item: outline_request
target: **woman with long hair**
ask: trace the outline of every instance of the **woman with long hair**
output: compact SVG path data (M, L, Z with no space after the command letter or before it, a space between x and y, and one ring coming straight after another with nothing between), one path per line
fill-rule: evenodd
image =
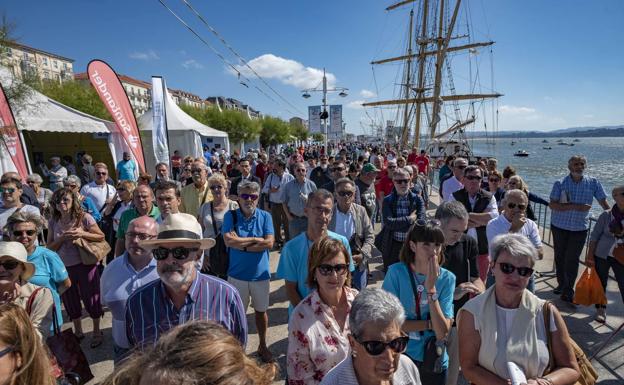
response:
M55 380L51 374L48 354L29 319L26 311L16 304L7 303L0 306L0 385L55 385Z

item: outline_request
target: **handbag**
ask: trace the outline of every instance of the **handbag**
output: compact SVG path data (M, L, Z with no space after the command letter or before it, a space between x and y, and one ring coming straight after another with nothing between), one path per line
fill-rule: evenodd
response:
M580 376L574 385L595 385L598 378L598 374L584 352L572 338L570 337L569 341L572 348L579 368ZM550 305L550 301L545 301L543 309L544 320L547 337L547 344L549 355L549 364L543 375L546 375L554 370L554 357L552 351L552 334L550 331L550 322L551 316Z
M78 248L81 260L84 265L95 265L107 256L107 254L111 251L111 247L105 239L98 241L88 241L83 238L79 238L75 240L74 239L73 244ZM82 214L77 221L77 226L81 223L83 216Z
M212 203L210 203L210 209L212 220L212 224L215 236L215 245L209 251L210 274L226 279L229 267L229 254L227 246L225 244L222 233L218 232L214 215L214 209ZM236 210L230 210L233 219L233 226L236 226Z

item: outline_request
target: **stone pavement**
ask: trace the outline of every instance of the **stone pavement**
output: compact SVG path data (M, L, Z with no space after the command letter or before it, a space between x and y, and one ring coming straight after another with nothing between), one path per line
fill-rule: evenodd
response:
M553 300L563 315L572 336L589 356L607 339L610 334L624 322L624 306L615 280L609 280L607 295L609 303L607 311L607 323L603 325L593 321L594 309L589 307L571 305L561 301L551 293L556 284L556 280L550 271L553 265L553 250L549 247L545 247L545 258L537 263L537 270L545 273L536 279L536 292L540 297ZM283 280L278 280L274 276L279 258L279 252L272 252L270 260L272 273L269 315L269 329L267 335L268 344L280 367L280 372L274 384L282 384L286 370L285 357L288 342L287 329L287 312L288 304L284 289ZM624 331L620 331L601 351L592 362L599 373L598 385L624 385ZM88 358L95 377L89 384L97 384L113 370L112 355L111 316L107 311L101 324L105 337L103 345L95 349L89 348L91 324L89 319L83 320L86 337L83 341L82 346ZM257 358L256 351L258 342L253 313L248 311L249 336L247 353ZM371 286L379 287L384 276L380 269L381 259L380 254L374 260L371 266L373 273ZM432 215L434 210L429 210L428 215ZM375 227L379 231L379 224Z

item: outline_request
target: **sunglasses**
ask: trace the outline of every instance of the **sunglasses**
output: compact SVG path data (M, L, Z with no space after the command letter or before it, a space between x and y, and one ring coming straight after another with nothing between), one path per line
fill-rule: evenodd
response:
M354 194L354 192L352 191L340 191L336 193L341 197L352 197Z
M73 185L67 185L67 187L73 189L77 188L77 185L75 184L71 184Z
M167 259L170 254L172 255L174 259L179 260L183 260L187 258L191 252L196 252L200 249L196 248L177 247L169 249L163 247L159 247L152 250L154 258L158 261Z
M297 169L294 171L301 172L306 172L306 169Z
M208 187L212 190L222 190L223 188L223 186L219 185L212 185L214 186L210 186Z
M336 167L331 169L332 172L336 172L336 171L340 172L345 170L345 168L340 167Z
M126 232L125 237L131 239L136 237L141 241L152 239L153 239L157 236L143 233L131 232Z
M121 192L128 191L124 188L121 187L117 188L118 193L119 192Z
M13 352L16 349L13 347L8 347L0 351L0 358L8 354L9 353Z
M489 182L498 183L500 182L500 179L496 178L491 178L490 177Z
M348 269L348 265L346 264L328 265L330 264L322 264L317 267L322 276L329 276L332 272L336 272L337 275L344 275Z
M70 198L63 198L61 199L60 199L56 202L57 204L64 203L68 203L72 202L72 199Z
M256 194L242 194L241 193L240 198L245 201L250 200L254 201L258 199L259 196Z
M409 179L397 179L393 181L395 182L393 183L400 184L407 184L409 181Z
M518 275L522 277L526 277L532 275L534 271L532 268L526 267L517 267L511 264L507 263L498 263L500 267L500 269L504 274L509 275L513 273L515 271L517 271Z
M21 236L25 233L28 236L32 236L36 234L38 232L35 230L24 230L20 231L16 230L12 232L13 236L17 237Z
M524 204L508 203L507 206L509 209L513 209L517 207L518 207L519 210L525 210L527 207L528 206Z
M392 165L387 167L389 169L394 169L398 167L396 165Z
M191 169L191 172L194 173L200 173L204 170L202 169Z
M454 166L455 168L460 169L464 169L468 166L464 165L459 165L461 166Z
M473 181L477 181L482 179L481 178L480 176L472 175L468 175L470 176L466 176L465 179Z
M11 259L10 260L0 261L0 266L1 266L6 270L12 270L16 268L21 262Z
M387 343L380 341L360 341L356 338L354 339L364 347L368 354L372 356L377 356L383 353L386 349L388 347L396 353L403 353L406 349L409 340L409 336L401 336Z
M99 176L103 176L107 175L107 172L95 172L95 174Z
M4 194L5 193L11 194L15 192L16 190L16 188L0 188L0 193Z
M430 224L433 226L441 226L441 222L437 219L431 219L427 220L423 219L419 219L414 223L418 226L422 227L428 225L426 224Z

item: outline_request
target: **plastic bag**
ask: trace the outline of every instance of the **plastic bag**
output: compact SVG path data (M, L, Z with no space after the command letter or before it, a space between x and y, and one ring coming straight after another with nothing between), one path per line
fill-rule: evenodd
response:
M587 306L596 305L594 304L606 305L607 301L605 293L599 278L595 270L591 268L587 267L582 274L576 285L574 299L574 303Z

